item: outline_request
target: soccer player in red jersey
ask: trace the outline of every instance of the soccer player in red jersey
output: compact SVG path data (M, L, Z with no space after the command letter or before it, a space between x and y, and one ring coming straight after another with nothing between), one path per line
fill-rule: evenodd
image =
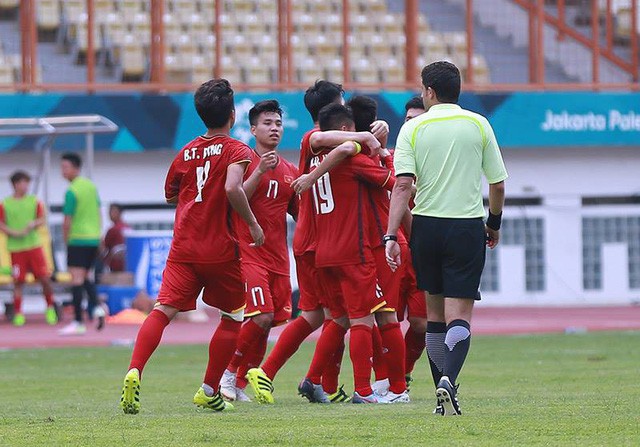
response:
M330 179L336 177L339 183L348 164L353 171L346 171L371 184L363 193L367 197L357 199L364 201L364 205L370 205L371 209L361 208L357 227L361 233L358 237L369 242L369 250L382 245L382 237L376 233L375 229L379 222L380 213L377 209L386 205L388 210L388 192L383 190L375 179L364 177L368 174L380 172L392 180L386 184L390 187L393 180L390 170L381 166L379 161L374 161L361 155L342 161L345 157L357 154L353 146L344 145L334 151L321 163L315 158L314 162L317 167L311 174L300 177L293 185L299 191L299 187L306 188L314 180L313 192L318 196L344 197L348 195L339 191ZM369 382L361 379L360 390L357 383L354 402L371 402L376 401L386 403L408 401L404 378L404 346L399 326L394 313L400 282L400 275L393 275L386 264L383 247L382 264L373 267L373 280L368 281L375 287L375 270L378 269L378 279L387 300L386 289L389 290L389 302L375 315L383 335L373 334L382 339L379 354L382 358L384 346L384 362L381 357L379 361L388 365L384 373L385 378L388 371L391 382L391 392L387 387L380 389L374 394L368 393ZM330 223L334 211L325 206L325 214L319 206L320 212L317 217L319 247L323 244L320 240L327 240L330 234L334 232L333 243L342 247L348 243L349 232L342 231L338 237L334 234L341 231L335 228L323 237L322 232ZM375 101L365 97L354 97L351 101L358 112L356 119L357 124L369 121L355 130L367 129L375 117L376 109ZM325 110L321 113L336 114L324 124L329 126L342 125L350 120L348 110L341 110L336 106L334 111ZM320 247L317 256L317 265L324 263ZM349 192L351 196L362 193L362 189ZM348 290L343 290L343 295L348 302ZM324 343L325 333L318 342L318 346ZM312 368L309 373L310 379L314 380ZM330 177L328 171L330 167L334 167ZM380 194L376 197L371 191L376 191ZM378 260L372 253L371 258ZM323 219L323 214L330 215ZM363 230L368 227L368 233ZM361 283L368 283L364 279ZM376 377L380 378L376 370ZM331 159L337 162L332 164ZM316 204L322 201L318 199ZM376 203L382 201L382 205Z
M296 219L298 210L298 196L291 187L291 183L298 175L297 167L277 154L277 147L283 136L282 111L278 102L274 100L260 101L249 111L249 119L256 144L251 163L245 176L244 187L249 203L266 235L264 245L259 248L251 247L252 237L245 223L237 219L243 266L247 282L245 320L239 336L235 354L224 373L221 383L221 394L228 400L249 401L244 391L247 383L245 377L248 369L258 367L262 361L266 350L268 335L271 327L286 323L291 316L291 289L287 240L287 212Z
M310 193L300 195L299 211L293 243L300 294L298 306L302 311L301 315L288 325L282 333L273 349L261 368L253 368L248 371L248 380L255 392L258 403L273 403L273 386L272 381L279 370L296 351L304 340L324 323L325 327L329 324L328 313L325 309L327 299L324 285L319 279L315 265L315 226L313 218L313 203ZM320 79L305 92L304 103L314 122L314 128L304 135L301 143L299 169L301 173L308 171L313 148L328 147L332 148L347 140L362 141L374 147L379 144L371 133L319 132L317 120L319 111L327 104L344 102L342 96L344 92L341 85ZM326 397L322 387L315 388L313 400L319 402L340 401L348 398L344 392L340 393L337 387L338 377L344 344L342 349L338 348L336 354L339 359L328 361L326 377L330 378L330 383L326 387L330 398ZM383 122L377 124L373 130L378 133L388 133L388 126Z
M232 88L226 79L216 79L203 83L195 94L195 107L207 130L206 134L191 141L177 154L168 172L165 184L165 195L167 202L177 204L173 239L155 309L148 316L139 331L122 391L121 406L125 413L136 414L140 408L140 378L144 367L160 342L164 329L179 312L195 309L197 298L202 289L203 302L221 310L221 321L209 344L209 359L202 385L194 396L193 402L198 406L218 411L233 408L223 400L218 390L221 377L235 350L237 338L241 328L245 305L245 282L240 259L240 247L231 218L232 210L236 211L247 224L255 247L264 243L264 234L251 209L243 188L243 178L251 157L251 150L243 143L230 137L230 130L235 120L234 97Z
M13 320L14 326L23 326L26 320L22 310L22 304L23 288L27 273L31 272L41 284L47 305L47 309L45 315L47 323L53 325L58 321L54 303L52 286L49 278L50 272L45 259L42 242L36 228L45 224L44 205L36 196L28 194L31 178L25 171L17 171L10 178L15 193L0 202L0 232L7 234L7 248L11 255L12 273L14 284L14 308L15 314Z

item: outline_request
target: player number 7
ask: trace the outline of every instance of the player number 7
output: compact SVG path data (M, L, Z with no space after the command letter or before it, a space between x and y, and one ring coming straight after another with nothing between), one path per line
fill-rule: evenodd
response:
M196 167L196 183L198 191L197 197L195 198L195 202L198 203L203 201L202 192L205 184L208 178L210 169L210 162L211 161L207 160L204 166Z

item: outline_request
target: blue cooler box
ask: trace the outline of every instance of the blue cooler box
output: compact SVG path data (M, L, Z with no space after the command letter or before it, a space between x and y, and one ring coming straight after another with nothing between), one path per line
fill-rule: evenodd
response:
M107 303L111 315L114 315L125 309L129 309L135 297L141 289L135 286L100 285L96 288L98 293L107 295Z

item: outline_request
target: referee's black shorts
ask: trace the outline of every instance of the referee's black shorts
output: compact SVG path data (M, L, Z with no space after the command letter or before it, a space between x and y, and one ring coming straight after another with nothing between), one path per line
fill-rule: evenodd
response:
M462 219L428 217L424 216L414 216L410 241L413 265L416 272L418 288L434 295L441 294L447 297L458 298L481 299L478 292L481 276L485 262L485 226L482 218Z
M98 255L98 246L89 246L69 245L67 248L67 267L80 267L89 270L93 267Z

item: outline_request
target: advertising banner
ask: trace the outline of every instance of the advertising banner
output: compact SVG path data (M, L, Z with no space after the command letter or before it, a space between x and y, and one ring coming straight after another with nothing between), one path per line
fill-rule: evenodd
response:
M158 296L162 279L162 275L170 249L172 238L172 231L128 231L125 233L127 250L126 261L126 269L134 274L134 278L135 286L140 289L145 290L150 297L155 298Z

